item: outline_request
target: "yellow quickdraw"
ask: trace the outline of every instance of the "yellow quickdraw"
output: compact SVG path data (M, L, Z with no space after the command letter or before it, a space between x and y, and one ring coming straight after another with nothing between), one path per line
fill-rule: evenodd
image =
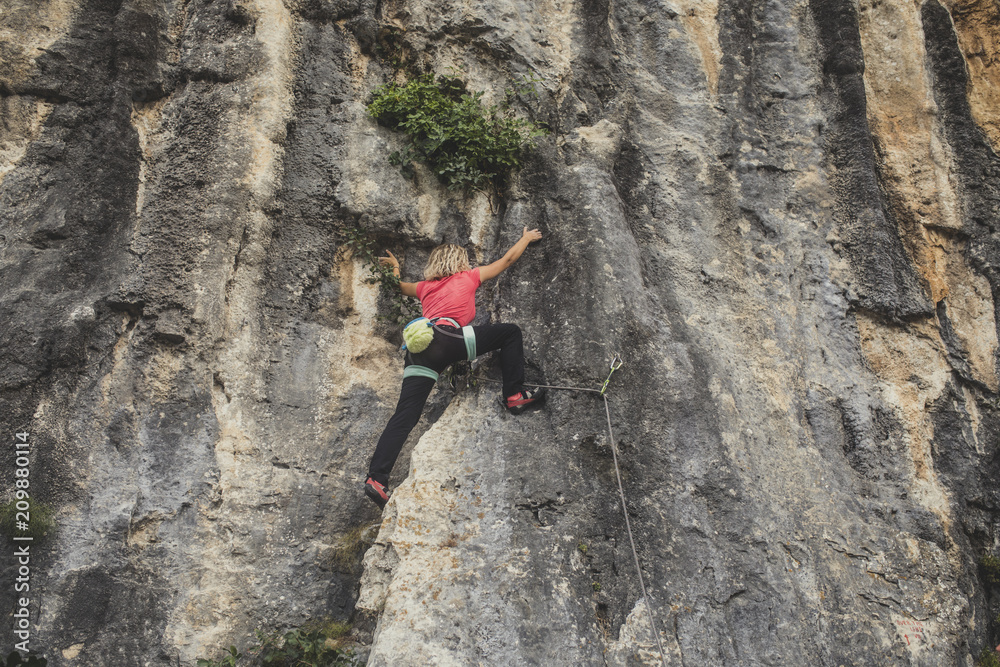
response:
M603 396L607 389L613 373L623 365L623 361L619 354L615 353L610 365L610 370L609 374L604 382L600 391L600 395Z

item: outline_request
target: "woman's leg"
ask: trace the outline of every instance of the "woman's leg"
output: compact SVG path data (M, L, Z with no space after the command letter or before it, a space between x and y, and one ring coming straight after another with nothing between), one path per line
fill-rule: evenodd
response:
M503 381L503 398L511 397L523 390L525 377L524 366L523 339L519 326L512 324L492 324L473 327L476 338L476 354L480 355L496 350L500 350L500 359Z
M404 378L396 410L384 430L378 442L369 467L369 476L384 486L387 486L390 473L406 439L420 418L427 399L435 384L434 380L424 377ZM408 353L405 366L416 365L423 366L439 373L443 372L450 364L465 357L465 347L460 335L455 338L435 331L433 342L424 352L417 354ZM457 333L461 331L450 327L447 330Z
M424 377L404 378L396 411L390 419L379 440L369 466L369 476L384 486L388 485L389 475L407 437L419 420L425 403L435 384L434 380Z

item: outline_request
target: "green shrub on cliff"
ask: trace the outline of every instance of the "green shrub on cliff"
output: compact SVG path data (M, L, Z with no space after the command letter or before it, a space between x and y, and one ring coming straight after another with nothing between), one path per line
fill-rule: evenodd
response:
M985 577L988 582L992 584L1000 584L1000 557L992 553L986 553L981 558L980 563L985 573Z
M405 149L390 156L390 161L401 166L405 175L412 174L411 161L423 162L451 189L470 188L484 190L491 185L498 186L510 170L520 167L522 151L546 131L528 120L516 117L495 105L486 107L482 103L483 92L468 93L462 80L451 77L437 77L427 73L402 85L388 83L377 89L367 112L380 123L409 135L411 142Z
M220 660L197 659L197 667L359 667L362 661L348 649L341 647L350 629L349 625L330 621L310 624L281 634L276 633L268 634L258 630L256 634L258 642L243 654L234 646L230 646Z
M988 646L983 648L976 663L976 667L1000 667L1000 658L998 658L997 651Z

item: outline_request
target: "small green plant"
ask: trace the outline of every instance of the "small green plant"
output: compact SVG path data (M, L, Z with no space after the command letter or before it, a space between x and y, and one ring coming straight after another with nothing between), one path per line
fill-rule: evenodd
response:
M220 660L197 659L197 667L358 667L363 663L351 650L342 648L351 625L328 620L309 624L283 633L266 633L259 630L255 632L257 643L241 654L235 646L231 646Z
M0 507L0 531L9 538L20 537L29 537L35 540L42 540L55 526L53 509L48 505L25 494L23 494ZM23 490L18 490L19 495Z
M351 572L357 564L359 555L371 544L370 525L361 525L350 530L341 537L337 545L332 551L330 558L332 564L337 571Z
M505 105L509 107L518 96L525 97L529 95L535 99L539 99L538 91L535 85L537 83L542 83L545 79L531 75L519 77L515 89L505 89Z
M998 657L998 652L989 646L985 646L980 653L980 655L974 667L1000 667L1000 657Z
M286 633L279 638L275 636L266 637L261 634L257 636L264 648L262 666L267 667L338 667L359 664L353 654L340 649L337 641L347 632L342 632L333 637L319 629L306 630L298 629Z
M595 592L599 592L602 588L600 583L598 582L592 582L592 587Z
M422 162L450 189L470 188L488 192L490 187L499 188L509 171L520 167L522 150L548 131L526 119L513 116L509 109L482 105L483 92L468 93L465 84L459 78L426 74L410 80L404 85L388 83L378 88L367 108L369 114L381 124L409 135L411 142L405 149L390 155L390 162L400 166L405 176L413 176L412 161Z
M225 655L219 660L197 659L197 667L236 667L239 661L243 656L235 646L230 646L227 650Z
M349 250L354 256L359 258L369 271L369 276L366 280L371 284L378 284L382 293L390 298L390 313L386 318L399 324L403 324L420 316L421 310L419 301L402 294L399 289L400 279L395 276L391 268L383 266L378 262L377 245L375 238L365 230L357 226L348 226L338 231L341 247Z
M588 546L581 542L577 544L577 549L582 553L580 554L586 555L588 550Z
M980 560L980 564L984 570L986 579L990 584L1000 584L1000 557L992 553L987 553L982 556Z
M394 69L400 69L404 64L406 51L405 48L405 31L399 28L392 26L388 26L381 30L376 42L375 49L376 55L382 59L388 61Z

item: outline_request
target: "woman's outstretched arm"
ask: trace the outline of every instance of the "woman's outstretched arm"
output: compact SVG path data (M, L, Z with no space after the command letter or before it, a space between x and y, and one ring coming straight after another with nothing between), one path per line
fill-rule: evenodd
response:
M512 265L522 254L529 244L542 238L542 236L538 229L529 230L525 226L521 239L512 247L507 252L502 258L486 266L479 267L480 276L481 282L494 278Z
M379 263L384 266L392 266L394 275L400 278L400 264L398 260L390 251L386 250L387 257L378 257ZM401 280L398 284L401 291L404 295L412 297L417 297L416 288L416 283L403 282Z

